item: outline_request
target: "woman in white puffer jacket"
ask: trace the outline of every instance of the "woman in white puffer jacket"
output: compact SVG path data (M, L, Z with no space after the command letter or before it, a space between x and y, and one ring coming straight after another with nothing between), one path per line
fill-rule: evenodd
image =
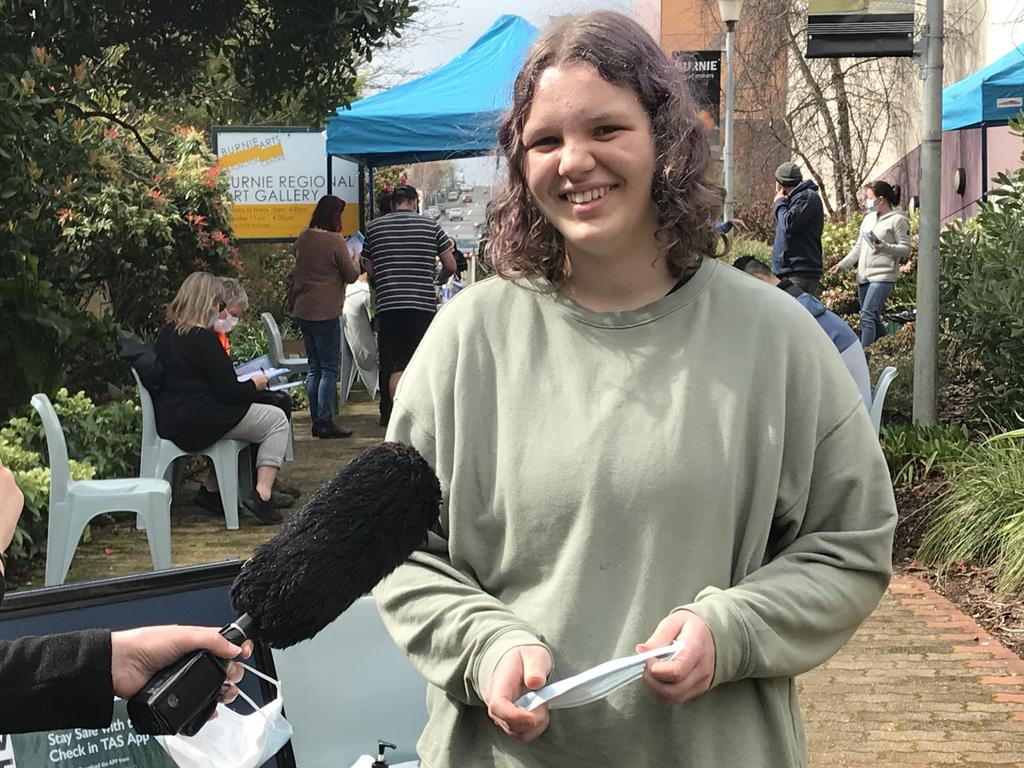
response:
M832 267L832 272L856 266L860 308L862 346L866 348L886 332L881 313L900 273L900 261L909 257L911 250L910 224L898 208L900 200L900 188L881 180L866 185L864 202L866 211L858 239L845 258Z

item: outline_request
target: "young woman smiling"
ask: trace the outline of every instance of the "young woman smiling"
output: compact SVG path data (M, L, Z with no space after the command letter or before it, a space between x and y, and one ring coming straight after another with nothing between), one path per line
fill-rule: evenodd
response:
M498 132L509 175L490 218L490 253L499 275L465 289L437 315L397 391L387 438L413 444L434 465L445 491L441 529L374 592L390 633L428 679L429 721L417 747L423 766L796 766L806 763L793 677L833 655L877 603L889 579L895 511L889 475L862 400L830 340L798 302L711 259L720 191L710 182L708 141L680 72L634 20L604 11L566 20L539 36L516 80L511 109ZM605 661L676 641L681 645L674 659L647 663L643 685L632 684L579 708L528 711L515 704L522 694Z

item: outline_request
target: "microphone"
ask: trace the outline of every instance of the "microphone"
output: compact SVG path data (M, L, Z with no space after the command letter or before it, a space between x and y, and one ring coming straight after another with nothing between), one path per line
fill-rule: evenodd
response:
M435 473L414 447L388 441L367 449L314 493L302 510L286 523L274 537L256 549L232 585L229 599L240 616L221 630L221 634L236 644L258 637L279 650L314 636L409 557L438 523L441 492ZM198 651L159 671L128 703L128 714L137 733L161 735L198 733L216 706L228 663L207 651Z

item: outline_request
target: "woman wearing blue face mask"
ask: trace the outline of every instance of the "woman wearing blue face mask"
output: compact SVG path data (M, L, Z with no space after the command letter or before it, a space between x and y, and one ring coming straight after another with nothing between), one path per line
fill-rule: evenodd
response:
M225 303L220 279L204 272L195 272L188 276L167 308L165 325L157 338L155 349L163 371L161 387L155 403L157 428L160 435L187 451L198 451L225 437L258 444L256 463L256 493L242 503L263 524L279 523L282 519L272 500L273 487L287 447L290 429L286 415L279 407L260 402L268 384L267 376L256 375L246 382L238 382L229 356L225 355L214 328L220 319L221 308Z
M856 266L860 309L862 346L866 348L886 332L881 313L900 273L900 262L909 257L911 250L910 226L907 219L898 208L900 200L900 188L882 180L866 185L864 202L866 214L861 227L860 236L845 258L832 267L832 273Z

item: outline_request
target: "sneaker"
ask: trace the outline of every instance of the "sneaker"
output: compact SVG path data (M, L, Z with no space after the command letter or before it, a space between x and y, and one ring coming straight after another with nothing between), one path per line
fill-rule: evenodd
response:
M265 500L261 499L258 494L254 494L243 501L243 506L258 519L261 524L274 524L282 522L283 518L281 514L274 508L273 499Z
M321 424L317 433L317 437L321 439L325 439L346 438L352 435L353 431L337 425L332 421L328 421Z
M193 497L192 501L195 505L212 514L220 516L224 516L224 511L219 491L212 491L201 485L199 489Z

